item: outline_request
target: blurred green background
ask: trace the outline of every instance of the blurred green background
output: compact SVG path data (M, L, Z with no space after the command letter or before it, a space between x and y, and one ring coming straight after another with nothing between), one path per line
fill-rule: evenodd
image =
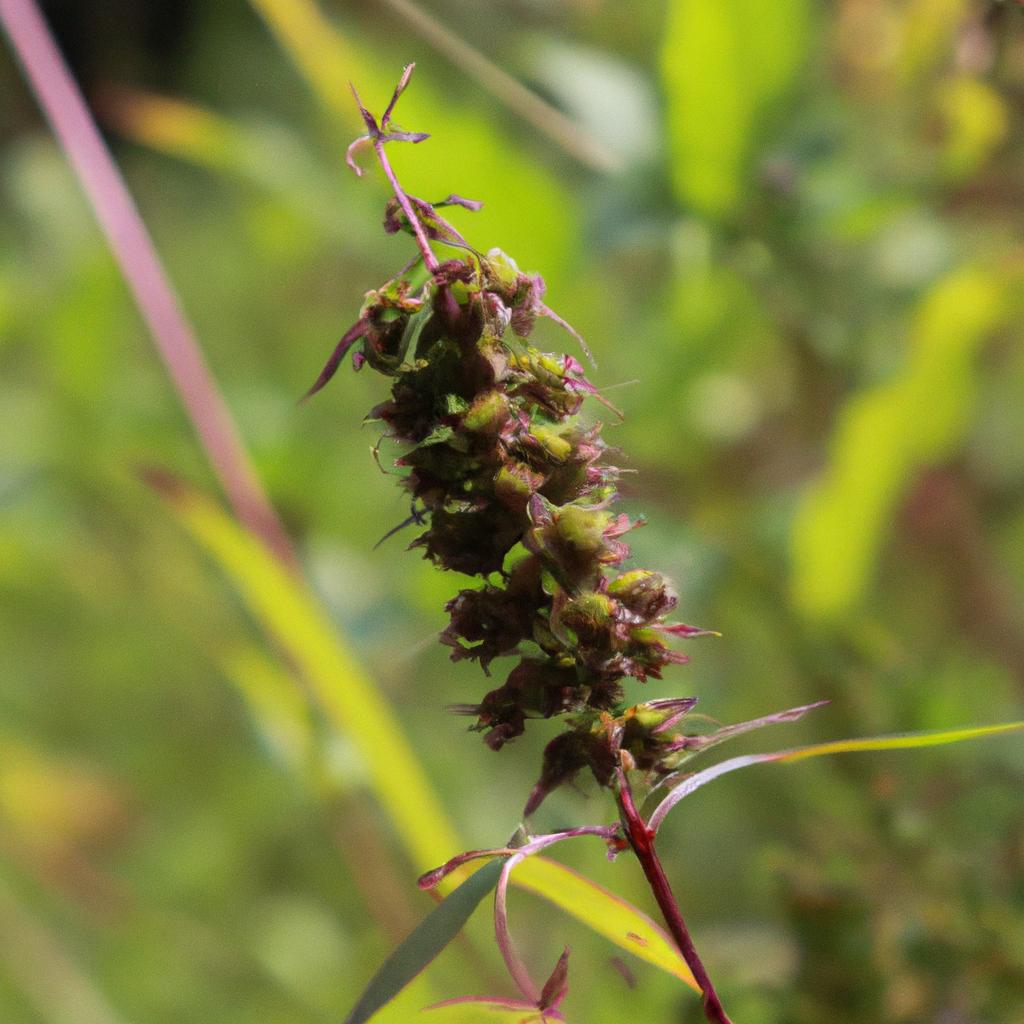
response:
M635 563L666 571L678 585L682 617L724 635L690 644L691 663L634 696L700 695L702 712L726 723L827 696L832 707L731 752L848 736L1024 718L1024 249L1024 13L1018 4L953 0L669 0L422 0L441 31L432 38L401 2L104 2L46 5L58 35L99 116L274 502L340 635L387 697L467 847L501 844L513 830L555 723L542 723L497 756L442 709L493 686L435 644L445 601L465 581L437 573L397 539L372 547L408 506L369 454L378 436L361 418L385 394L382 379L346 368L316 401L295 406L363 299L409 257L411 245L379 230L386 186L378 173L357 181L341 158L358 125L345 80L379 110L405 61L419 62L398 121L433 138L394 153L404 183L430 200L454 191L487 203L457 222L480 249L498 245L547 279L549 303L587 336L600 365L593 377L627 416L606 433L622 450L627 508L650 521L634 538ZM139 464L163 466L215 496L216 485L91 214L6 50L0 63L0 1013L3 1024L338 1021L382 957L431 904L368 785L364 758L307 699L286 653L265 636L223 571L135 476ZM1014 736L976 745L753 769L694 795L665 826L663 854L694 934L736 1024L1021 1024L1024 1007L1024 747ZM513 930L537 973L572 945L570 1021L700 1021L694 994L643 962L612 963L619 951L536 898L513 894ZM432 967L415 1002L470 993L509 993L482 919ZM579 124L592 144L522 119L506 86L484 84L459 43L470 44ZM585 843L557 855L641 905L651 906L636 866ZM609 819L607 799L585 786L556 793L537 818L543 828ZM573 342L543 323L539 343L559 351Z

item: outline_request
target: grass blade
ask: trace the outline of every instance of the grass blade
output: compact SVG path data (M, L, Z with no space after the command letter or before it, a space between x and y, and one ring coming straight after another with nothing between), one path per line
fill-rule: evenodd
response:
M215 503L165 475L149 473L148 478L169 503L177 519L210 554L231 579L257 621L279 643L306 680L315 699L334 728L351 741L363 757L373 791L387 813L409 857L420 872L443 861L462 845L387 702L341 641L329 619L306 584L285 570L255 538L235 524Z
M94 211L122 273L211 464L240 520L269 546L286 565L295 566L292 544L261 486L229 410L209 370L196 337L178 302L148 231L45 22L34 0L0 0L0 20L7 32L31 86Z
M477 906L496 884L504 862L502 858L490 862L475 872L444 899L413 931L388 958L373 977L346 1019L344 1024L363 1024L392 999L427 966L459 932Z

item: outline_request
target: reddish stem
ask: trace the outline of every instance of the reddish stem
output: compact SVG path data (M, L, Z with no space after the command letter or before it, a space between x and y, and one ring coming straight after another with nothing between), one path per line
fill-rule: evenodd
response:
M628 840L640 863L668 927L703 994L703 1006L706 1017L711 1024L731 1024L697 951L654 847L654 836L636 808L626 775L620 772L617 798Z
M290 570L298 569L292 544L258 479L229 410L209 370L196 337L179 304L144 223L47 26L35 0L0 0L0 20L23 67L25 76L92 205L109 244L208 457L239 519L268 546Z
M430 246L418 216L396 177L385 152L385 145L382 139L378 138L373 141L373 147L382 168L393 190L398 203L405 214L412 228L426 267L432 274L436 274L440 265Z

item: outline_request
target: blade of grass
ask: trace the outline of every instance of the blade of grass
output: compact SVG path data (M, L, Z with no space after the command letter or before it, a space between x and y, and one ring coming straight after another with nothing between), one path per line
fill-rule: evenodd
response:
M338 637L331 622L306 584L287 573L253 537L238 527L214 503L164 474L149 473L146 478L165 496L179 521L225 570L258 622L281 646L301 674L331 726L351 741L363 758L373 791L387 812L416 869L423 871L447 859L461 845L415 754L411 750L389 705Z
M496 884L504 862L503 858L492 861L475 871L427 916L387 959L365 988L356 1005L345 1019L345 1024L363 1024L392 999L411 981L420 974L457 935L480 902Z
M696 991L700 991L678 949L663 929L639 909L603 887L561 863L535 855L519 865L513 877L513 883L523 890L534 893L552 902L593 930L626 951L674 976Z
M66 950L59 937L22 906L4 880L0 877L0 957L11 979L23 992L43 1020L59 1024L125 1024L123 1019Z
M589 169L605 174L615 173L622 169L622 161L610 152L596 139L563 113L493 62L482 53L410 0L381 0L410 27L460 69L516 114Z
M194 333L181 308L144 223L34 0L0 0L0 19L42 109L92 205L114 255L210 461L238 517L290 567L296 564L291 543L259 482L226 403L213 380Z

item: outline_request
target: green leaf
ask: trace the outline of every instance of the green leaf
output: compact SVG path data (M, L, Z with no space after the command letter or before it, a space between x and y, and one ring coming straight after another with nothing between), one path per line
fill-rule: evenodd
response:
M239 526L216 504L183 485L163 479L155 482L182 524L215 559L235 585L257 620L290 656L330 723L362 753L370 782L413 863L422 871L443 863L464 844L460 843L386 702L335 633L334 628L305 584L285 571L256 538ZM512 884L539 894L627 950L692 984L687 967L664 933L642 913L614 895L559 864L533 856L518 867ZM450 882L466 877L467 868L451 874Z
M668 127L674 181L679 198L707 216L720 217L733 213L745 195L752 160L770 110L789 89L799 72L807 32L808 0L779 0L765 5L754 0L730 0L724 4L699 0L670 0L661 64L668 101Z
M493 1000L473 997L461 1000L450 1000L424 1008L423 1013L428 1014L432 1024L525 1024L546 1024L550 1021L563 1020L562 1015L544 1013L540 1010L525 1003L508 1000Z
M649 917L633 905L591 880L564 865L540 856L531 856L516 868L513 878L518 887L542 896L624 950L678 978L696 991L700 990L681 955L669 936Z
M288 572L254 536L233 521L218 505L176 481L151 478L183 525L228 575L256 620L281 647L308 685L311 693L332 726L349 739L362 756L372 790L388 814L398 836L415 866L422 871L442 862L462 846L388 703L338 636L334 627L305 582Z
M436 906L387 959L371 980L344 1024L362 1024L392 999L429 964L459 932L480 902L497 883L505 858L498 858L476 871Z
M921 302L914 316L906 368L893 379L851 397L841 411L828 468L806 493L795 516L791 533L793 601L806 615L823 619L836 619L854 606L868 584L897 504L918 471L954 453L969 423L978 385L974 365L977 352L1004 315L1006 284L981 268L961 268L938 282Z
M920 748L946 744L1017 731L1024 730L1024 721L995 725L867 738L832 741L770 753L745 755L727 760L684 778L662 801L649 819L649 827L656 832L667 815L680 801L714 779L742 768L764 763L783 763L839 753Z

